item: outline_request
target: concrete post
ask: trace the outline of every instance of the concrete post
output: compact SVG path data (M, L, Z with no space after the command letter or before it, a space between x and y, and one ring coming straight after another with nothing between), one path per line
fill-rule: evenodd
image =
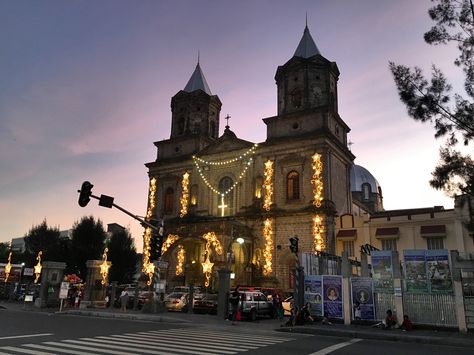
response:
M117 281L113 281L111 285L111 290L110 299L109 308L113 309L116 297Z
M218 305L218 317L223 319L227 318L228 314L228 300L230 285L230 275L231 271L227 269L218 269L219 278L219 282Z
M402 278L400 265L399 256L397 251L392 251L392 264L393 276L394 294L394 298L395 310L391 310L396 312L397 320L400 326L401 322L402 324L404 312L403 308L402 285Z
M189 286L189 294L188 309L188 313L192 314L193 313L193 309L194 291L194 286L192 282Z
M344 303L343 304L343 317L345 325L351 325L351 308L350 285L350 278L352 274L351 265L349 261L347 252L343 252L342 259L341 267L342 281L342 290Z
M59 302L59 291L60 285L63 279L63 275L66 264L65 262L44 261L42 265L41 279L40 298L35 301L35 306L42 308L46 307L49 305L56 305L55 303ZM54 292L47 292L50 288Z
M368 264L368 257L366 253L361 253L361 277L370 277L369 269Z
M461 272L459 268L455 267L456 262L459 254L458 251L451 251L450 253L452 269L453 286L455 302L456 316L457 318L459 331L462 333L467 333L468 330L467 327L465 309L463 291L461 276Z

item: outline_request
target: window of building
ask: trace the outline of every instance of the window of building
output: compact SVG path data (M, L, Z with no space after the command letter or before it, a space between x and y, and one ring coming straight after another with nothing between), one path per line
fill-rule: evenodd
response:
M173 212L174 206L174 192L173 188L169 187L170 188L167 188L165 192L164 203L164 207L163 209L165 214L172 214Z
M397 250L397 246L396 239L383 239L381 240L382 244L382 250L390 250L395 251Z
M195 184L191 186L190 193L190 202L191 206L193 206L197 205L198 193L198 186L199 185Z
M427 244L427 249L432 250L440 249L444 249L444 245L443 238L441 237L434 237L430 238L426 238Z
M299 199L299 173L295 171L291 171L287 176L287 198L288 200L292 200Z
M259 199L262 198L263 192L263 177L259 176L255 178L255 198Z
M352 240L350 241L343 241L343 251L346 252L349 257L351 257L355 256L354 251L354 241Z
M363 185L362 183L363 200L369 200L370 198L371 188L370 184L366 183L364 183Z
M233 180L229 177L223 177L219 182L219 190L220 194L217 201L218 205L219 216L227 216L232 214L233 208L233 190L229 191L229 190L233 185Z

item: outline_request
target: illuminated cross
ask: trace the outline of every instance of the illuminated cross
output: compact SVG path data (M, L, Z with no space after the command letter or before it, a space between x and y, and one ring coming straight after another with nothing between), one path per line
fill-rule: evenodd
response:
M226 207L229 207L225 204L224 199L224 194L222 194L221 197L221 205L218 205L218 208L221 209L221 216L224 216L225 215L225 211L224 211Z

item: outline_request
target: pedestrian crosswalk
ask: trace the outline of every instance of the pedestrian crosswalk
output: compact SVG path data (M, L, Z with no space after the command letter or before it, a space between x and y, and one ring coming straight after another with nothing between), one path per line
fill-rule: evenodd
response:
M282 337L253 334L238 332L227 332L196 328L188 329L182 328L178 329L171 329L131 333L60 340L61 341L46 341L38 343L29 343L16 346L0 346L0 355L9 354L29 354L33 355L58 354L88 355L101 354L126 355L138 354L177 355L186 355L191 354L200 355L235 354L285 342L293 339Z

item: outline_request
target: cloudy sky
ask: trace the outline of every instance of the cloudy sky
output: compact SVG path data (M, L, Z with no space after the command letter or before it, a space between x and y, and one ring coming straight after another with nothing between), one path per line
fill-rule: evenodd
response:
M424 44L423 35L433 24L426 13L432 2L425 0L330 0L286 1L265 0L221 1L100 0L96 1L68 0L0 0L0 242L23 236L45 218L50 226L68 229L84 215L93 215L105 224L114 222L130 228L140 250L142 230L138 222L117 210L98 207L95 199L84 209L77 205L77 190L85 179L94 183L93 193L115 196L115 202L135 214L144 215L146 211L148 180L145 163L155 160L156 152L153 142L169 138L171 123L170 100L187 82L195 67L199 50L201 66L211 89L222 101L221 121L226 114L231 114L230 127L240 138L255 142L265 141L266 128L261 119L276 114L276 88L274 77L277 67L291 58L304 30L306 12L310 31L321 53L329 60L336 61L341 73L339 83L339 114L351 128L349 137L357 163L371 171L383 188L385 209L427 207L439 205L452 209L453 201L442 193L431 189L428 182L438 159L438 150L443 141L435 141L432 126L412 121L398 98L388 66L389 61L428 68L436 62L460 88L462 73L451 64L457 54L455 47Z

